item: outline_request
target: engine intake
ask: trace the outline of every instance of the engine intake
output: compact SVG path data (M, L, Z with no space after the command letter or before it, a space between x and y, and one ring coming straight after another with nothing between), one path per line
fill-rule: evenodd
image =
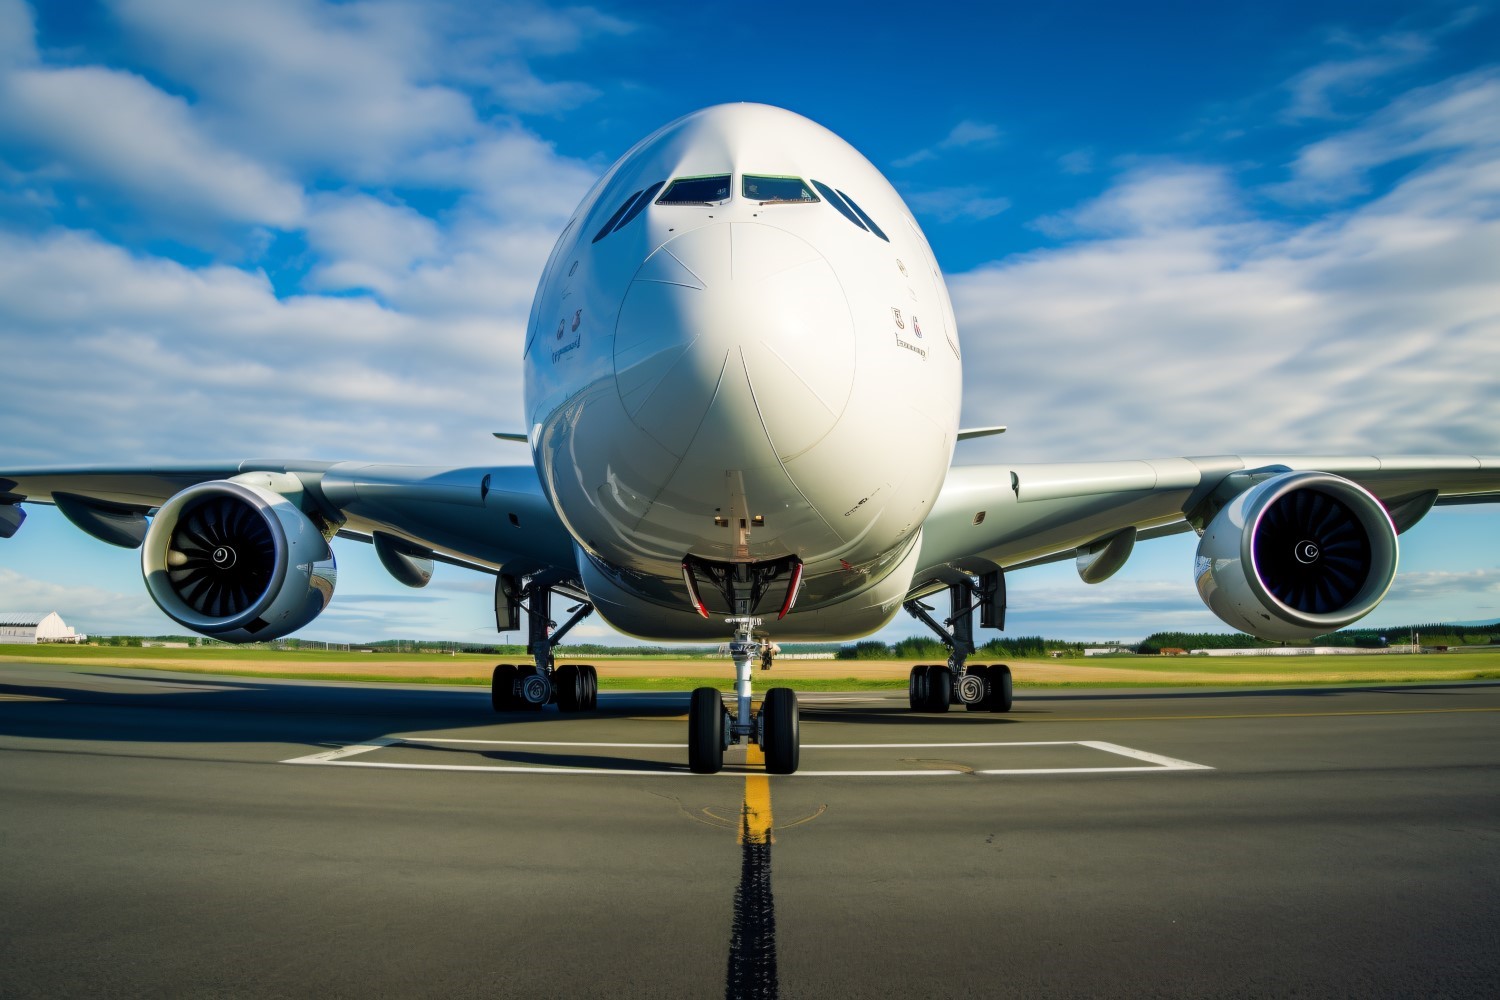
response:
M229 480L201 483L174 495L157 512L143 542L142 567L148 592L161 610L176 622L200 634L231 642L265 641L286 635L310 623L331 601L337 577L334 555L319 529L290 500L261 486Z
M1385 596L1397 570L1398 548L1394 526L1381 502L1357 484L1329 473L1287 472L1265 480L1235 497L1209 524L1198 547L1194 573L1201 598L1218 617L1232 627L1263 638L1285 641L1310 638L1342 628L1372 611Z

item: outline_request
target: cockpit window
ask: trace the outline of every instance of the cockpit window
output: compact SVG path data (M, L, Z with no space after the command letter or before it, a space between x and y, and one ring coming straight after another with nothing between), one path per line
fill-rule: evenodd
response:
M673 181L658 201L658 205L712 205L724 202L730 198L731 178L729 174L707 176L679 178Z
M813 179L812 183L823 196L823 198L857 227L863 230L868 229L846 202L833 189L819 181Z
M884 241L890 242L887 236L850 196L841 190L837 192L848 204L872 233Z
M625 213L639 198L643 192L638 190L622 203L616 211L593 238L592 242L597 243L612 231Z
M828 202L856 226L872 233L883 241L890 242L889 238L870 217L860 207L853 199L841 190L836 191L820 181L813 180L812 183Z
M645 191L641 196L621 219L615 227L615 231L622 230L638 215L642 212L662 188L666 182L657 182Z
M794 177L767 175L743 175L742 180L742 193L745 198L765 204L792 203L811 203L819 200L802 179Z

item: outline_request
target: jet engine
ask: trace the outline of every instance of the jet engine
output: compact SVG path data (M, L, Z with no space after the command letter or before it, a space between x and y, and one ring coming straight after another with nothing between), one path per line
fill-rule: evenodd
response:
M163 612L178 623L198 633L227 642L265 641L286 635L310 623L331 601L337 576L334 556L325 537L308 517L288 498L258 485L229 480L200 483L171 497L153 518L143 544L142 567L148 592Z
M1210 522L1199 543L1195 564L1196 583L1202 600L1225 624L1258 637L1281 641L1305 639L1337 630L1367 615L1383 599L1395 575L1399 553L1395 529L1382 503L1361 486L1330 473L1286 472L1266 479L1233 498Z

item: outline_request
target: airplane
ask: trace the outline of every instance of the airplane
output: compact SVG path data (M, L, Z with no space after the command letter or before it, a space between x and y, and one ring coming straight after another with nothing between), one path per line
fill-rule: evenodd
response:
M691 692L688 768L714 774L734 743L759 744L771 774L798 770L801 720L794 691L773 686L755 711L751 667L766 642L861 638L908 611L951 651L946 663L913 667L907 692L912 711L1010 711L1014 695L1008 666L972 664L976 629L1004 629L1007 573L1071 558L1083 583L1102 583L1125 564L1136 542L1196 530L1195 582L1202 600L1227 625L1266 639L1294 641L1333 631L1368 615L1387 593L1397 568L1398 537L1436 505L1500 501L1500 457L1220 456L1070 464L952 465L956 443L1006 429L959 427L963 361L956 320L936 257L908 207L875 166L831 131L790 111L758 104L723 104L687 114L641 140L610 167L579 204L546 262L530 314L523 356L526 430L495 435L530 447L531 463L445 468L272 459L165 468L46 468L0 472L0 538L14 535L29 503L48 503L97 540L140 549L145 587L165 615L194 632L228 642L270 641L309 625L330 603L337 579L332 537L367 541L396 581L422 588L439 561L495 575L496 629L515 631L526 613L529 663L496 665L490 695L496 711L596 709L595 668L555 664L555 646L593 611L622 633L655 641L726 640L737 678L732 710L711 686ZM560 628L551 617L554 596L575 603ZM949 616L934 616L938 595L947 595Z

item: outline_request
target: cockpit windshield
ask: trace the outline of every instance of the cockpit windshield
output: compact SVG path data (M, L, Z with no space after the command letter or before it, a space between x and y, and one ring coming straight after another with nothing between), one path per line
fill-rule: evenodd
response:
M811 191L804 180L794 177L770 175L747 175L742 177L742 193L745 198L765 204L790 203L807 203L819 201L818 197Z
M731 178L729 174L681 178L672 181L656 204L661 205L712 205L724 202L730 198Z

